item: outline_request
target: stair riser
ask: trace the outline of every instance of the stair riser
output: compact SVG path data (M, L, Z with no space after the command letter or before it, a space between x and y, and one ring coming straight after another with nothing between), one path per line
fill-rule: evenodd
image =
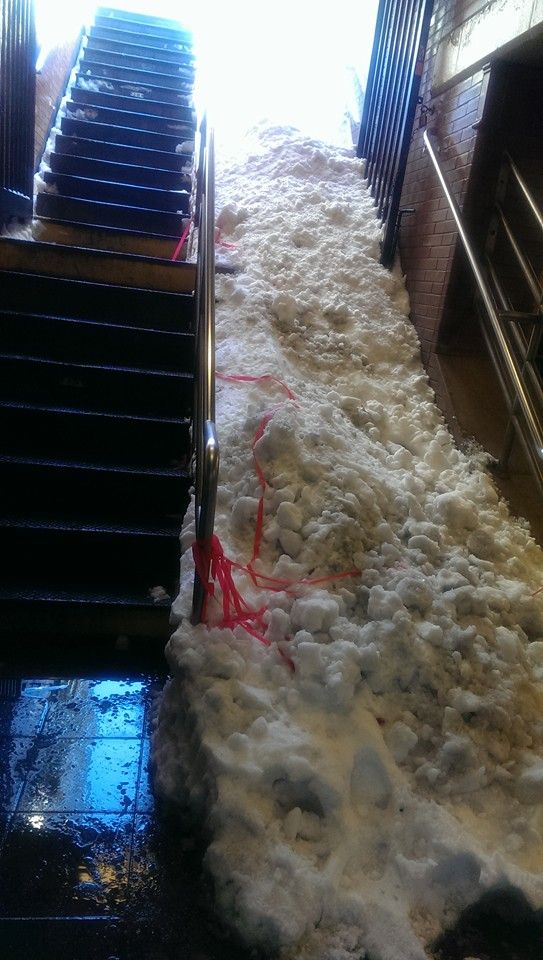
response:
M98 40L105 38L109 39L118 43L136 44L141 43L143 36L141 32L137 32L120 29L114 26L94 25L90 27L89 37ZM173 41L162 37L152 36L146 33L145 38L145 44L148 48L160 50L166 50L177 53L191 55L192 46L190 42L177 41Z
M112 93L120 96L150 100L174 104L180 106L192 106L192 92L179 91L161 86L158 82L153 83L151 80L135 82L109 76L105 77L96 75L94 71L88 70L85 77L77 75L75 86L81 89Z
M173 172L189 171L193 160L189 154L176 154L153 150L107 143L82 137L66 136L58 134L55 141L55 152L71 156L78 156L89 159L99 159L133 165L139 162L143 164L148 168L153 166Z
M129 288L122 289L102 284L88 284L75 280L65 280L55 277L0 272L0 284L2 309L19 311L23 303L30 312L47 314L55 316L59 311L72 318L94 320L180 332L188 332L192 324L193 298L183 294L153 292L149 290Z
M156 85L181 92L186 96L192 94L192 81L168 74L162 74L158 72L146 71L111 64L96 62L89 62L80 66L79 75L85 78L89 76L108 77L143 84L152 82Z
M87 46L81 59L82 66L93 63L111 64L125 68L132 68L153 73L173 75L193 82L194 76L194 68L192 64L184 64L161 59L157 50L157 56L153 58L127 54L128 53L106 50L98 50Z
M132 112L170 118L194 126L195 120L194 111L190 107L145 99L139 100L135 97L125 97L106 92L86 90L74 86L70 93L71 99L75 102Z
M120 412L135 415L188 417L190 413L192 388L190 378L172 377L76 367L59 364L49 364L0 357L0 399L58 406L66 405L106 411L112 408Z
M43 176L47 184L54 188L59 196L63 196L119 205L124 204L129 207L136 207L148 210L158 210L170 213L182 213L188 216L190 200L188 192L163 191L159 189L147 189L129 185L96 181L86 178L80 178L46 172Z
M132 230L140 234L152 235L177 239L184 229L183 215L137 208L118 206L74 198L56 196L52 194L42 193L37 196L35 209L37 216L67 222L112 227L122 230Z
M144 36L138 38L141 43L130 42L98 36L93 32L87 39L87 49L113 52L118 54L141 57L146 59L155 57L162 62L167 61L192 66L194 59L192 54L182 50L171 50L146 44Z
M191 137L170 136L136 129L125 128L62 117L61 126L62 133L66 135L110 142L114 144L127 145L138 147L146 147L153 150L176 153L176 151L185 140L191 140Z
M160 116L150 116L140 113L121 110L80 102L72 101L66 103L67 116L71 118L137 130L144 130L185 139L194 139L195 127L192 121L186 122Z
M72 584L84 583L89 590L96 583L102 584L110 580L121 586L130 585L135 591L145 593L151 588L158 585L173 593L178 569L179 543L177 537L160 537L120 536L113 534L58 531L43 529L8 529L1 529L3 548L10 557L9 571L4 579L4 586L9 583L31 582L35 578L38 583L46 569L48 583L69 589Z
M140 517L142 522L155 518L183 515L188 502L189 482L182 476L162 476L68 468L61 469L47 465L0 463L0 478L3 494L3 509L10 513L23 513L31 508L35 513L49 513L61 507L67 516L81 515L83 504L102 504L104 521L131 522L135 516Z
M141 37L144 32L146 37L153 37L162 38L170 42L181 43L189 45L191 41L191 37L189 33L165 27L158 26L148 23L145 27L145 32L141 27L141 21L96 15L95 20L95 25L101 27L113 27L118 30L126 30L127 33L138 33Z
M167 334L153 331L139 331L130 327L112 326L36 316L0 313L0 326L2 330L2 351L31 355L64 362L101 363L114 365L137 366L153 369L192 372L194 349L194 344L192 335Z
M77 460L109 463L113 465L119 461L126 465L152 467L171 466L173 461L186 468L190 455L190 438L188 422L172 423L137 421L103 416L44 411L21 408L0 408L0 428L3 438L3 454L11 456L27 456L29 449L38 459Z
M53 172L71 176L151 188L167 190L191 190L191 176L174 172L157 170L125 164L120 164L54 153L49 157L49 163Z

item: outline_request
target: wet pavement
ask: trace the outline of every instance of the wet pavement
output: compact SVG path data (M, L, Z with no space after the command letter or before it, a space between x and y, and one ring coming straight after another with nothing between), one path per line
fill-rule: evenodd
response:
M166 678L158 673L126 676L16 677L13 668L3 669L0 686L0 956L6 960L26 960L33 951L42 960L218 960L241 960L243 952L224 936L213 919L210 908L211 896L202 878L201 848L190 826L171 811L157 810L150 781L149 750L153 704Z

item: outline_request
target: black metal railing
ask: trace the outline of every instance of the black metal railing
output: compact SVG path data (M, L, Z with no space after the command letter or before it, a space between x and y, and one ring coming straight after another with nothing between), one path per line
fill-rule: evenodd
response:
M13 216L30 216L32 209L34 158L35 74L36 48L33 0L3 0L0 42L0 225Z
M377 17L374 42L363 109L357 155L366 160L365 174L384 228L381 255L381 262L388 268L392 267L397 243L400 217L400 202L418 97L434 0L380 0Z

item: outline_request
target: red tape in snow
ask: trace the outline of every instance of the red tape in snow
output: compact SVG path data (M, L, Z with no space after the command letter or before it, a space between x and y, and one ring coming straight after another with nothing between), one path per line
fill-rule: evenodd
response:
M270 642L265 635L267 626L264 616L268 609L267 605L254 609L250 608L239 592L233 577L234 569L248 575L257 588L294 595L294 588L305 585L314 586L357 576L361 573L357 568L341 573L314 578L302 578L293 580L269 576L254 569L254 565L260 554L263 530L265 492L268 486L264 473L256 455L255 449L267 426L275 414L285 404L280 404L263 414L253 437L252 449L256 472L262 492L258 504L252 555L247 566L227 558L219 539L215 534L211 539L211 543L195 540L192 547L195 566L205 591L206 599L215 597L215 582L219 585L222 597L222 618L216 626L231 629L239 625L264 645L269 646ZM274 382L285 392L289 400L296 401L296 396L288 386L272 374L258 376L248 375L231 375L216 373L217 377L228 382ZM284 651L279 651L293 670L293 662ZM204 621L206 616L206 602L203 613Z

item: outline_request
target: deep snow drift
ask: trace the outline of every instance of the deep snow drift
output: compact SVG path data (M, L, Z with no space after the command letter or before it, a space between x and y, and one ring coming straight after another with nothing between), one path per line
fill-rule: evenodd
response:
M187 619L192 573L190 516L183 533L182 589L174 607L179 625L167 649L174 677L164 693L155 740L156 785L169 798L190 800L210 830L207 866L214 878L219 911L249 942L286 958L420 960L428 955L424 946L469 903L494 884L510 882L523 890L534 905L543 905L543 592L543 556L524 525L510 518L479 460L456 451L432 398L419 356L403 283L378 265L378 227L356 158L287 130L261 129L247 157L218 168L218 223L241 273L218 278L217 369L228 374L276 374L293 389L298 402L286 400L276 385L218 382L218 418L222 456L216 529L228 556L246 565L251 556L259 489L250 443L265 411L277 408L255 450L267 480L263 546L257 567L268 574L295 580L360 569L355 578L276 593L256 589L247 576L237 575L239 589L253 607L266 606L270 647L240 629L191 627Z

